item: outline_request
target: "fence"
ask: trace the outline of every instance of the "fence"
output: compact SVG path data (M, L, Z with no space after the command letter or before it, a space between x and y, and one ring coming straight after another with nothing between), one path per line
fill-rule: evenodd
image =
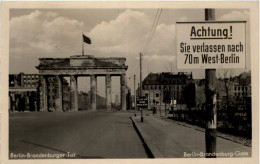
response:
M220 110L217 111L217 127L218 131L226 132L235 135L248 138L252 138L252 130L251 111L251 107L252 106L248 107L244 110L240 110L239 111L237 107L229 107L228 110L224 109ZM203 127L205 127L205 120L206 120L205 116L206 112L205 109L198 110L198 109L187 109L183 110L174 110L173 115L173 119L183 121Z

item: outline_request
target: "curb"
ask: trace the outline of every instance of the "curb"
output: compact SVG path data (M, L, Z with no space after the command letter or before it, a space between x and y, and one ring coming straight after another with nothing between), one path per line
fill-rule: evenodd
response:
M133 118L131 116L130 119L131 119L135 129L136 130L144 145L144 147L148 155L152 158L164 158L164 157L159 151L159 150L152 145L149 140L145 139L144 132L141 132L143 131L139 128L138 130L137 124Z

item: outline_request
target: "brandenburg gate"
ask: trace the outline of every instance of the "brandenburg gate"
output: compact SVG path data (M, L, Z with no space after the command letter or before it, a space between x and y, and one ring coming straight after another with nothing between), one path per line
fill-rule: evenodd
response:
M89 55L76 55L69 58L39 58L40 64L35 67L39 70L40 84L40 111L49 111L48 100L49 93L48 88L48 77L55 77L58 82L56 88L57 93L54 100L55 106L55 111L63 111L63 90L62 83L63 77L70 77L70 82L71 94L70 99L71 107L71 111L78 111L78 88L77 77L90 76L90 101L92 110L96 110L97 84L97 76L105 76L106 108L107 106L107 110L111 110L111 103L112 99L111 90L111 76L120 76L121 109L126 111L126 78L125 73L128 67L125 64L126 58L104 57L96 57Z

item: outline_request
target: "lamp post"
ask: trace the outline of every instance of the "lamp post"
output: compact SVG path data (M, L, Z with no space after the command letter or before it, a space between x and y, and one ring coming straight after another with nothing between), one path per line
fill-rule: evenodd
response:
M134 115L136 118L136 90L135 83L136 85L135 78L136 80L136 76L134 73L134 76L131 76L129 79L131 79L131 77L135 77L134 78Z

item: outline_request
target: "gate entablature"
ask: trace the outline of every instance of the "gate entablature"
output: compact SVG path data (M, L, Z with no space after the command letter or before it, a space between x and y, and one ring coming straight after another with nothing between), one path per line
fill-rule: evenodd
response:
M118 75L125 74L126 69L127 71L128 66L125 65L126 58L122 58L110 57L107 58L103 57L95 58L94 56L86 55L87 56L79 55L75 55L77 56L72 56L69 58L40 58L40 65L35 67L39 70L39 74L46 75L50 74L51 75L94 75L92 74L105 75L109 74L112 75Z

